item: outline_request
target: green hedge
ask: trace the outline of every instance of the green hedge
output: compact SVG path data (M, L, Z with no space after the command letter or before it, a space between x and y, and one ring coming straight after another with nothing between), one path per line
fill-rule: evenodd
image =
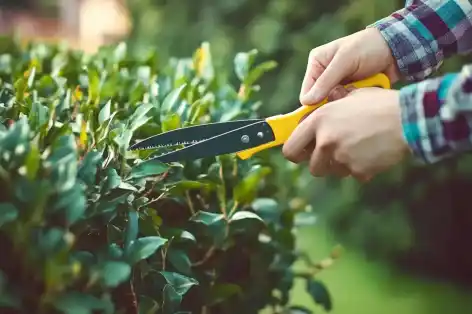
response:
M307 260L306 272L294 273L290 265L306 255L296 251L294 231L297 214L308 215L303 206L289 206L296 195L281 183L289 176L296 177L296 170L285 168L276 171L270 153L263 153L245 162L229 155L182 163L163 164L156 161L144 161L156 151L127 152L127 147L135 141L160 132L200 123L255 117L255 110L260 104L253 95L257 90L256 81L273 63L255 64L256 51L236 54L233 64L241 85L233 87L213 69L209 46L205 42L191 58L173 59L165 65L159 64L155 50L140 56L132 56L124 43L101 49L96 55L88 55L56 45L32 44L22 48L12 37L0 40L0 187L0 312L8 313L256 313L265 308L273 309L273 313L311 313L305 309L290 305L289 293L295 278L306 280L307 291L315 301L330 311L333 304L324 284L313 277L337 255L335 250L327 260L316 263Z

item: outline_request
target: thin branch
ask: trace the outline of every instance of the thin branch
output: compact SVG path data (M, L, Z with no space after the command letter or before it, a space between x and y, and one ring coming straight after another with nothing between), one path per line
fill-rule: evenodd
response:
M213 255L216 248L215 246L212 246L205 254L203 258L199 261L196 262L192 264L192 267L196 267L200 266L209 260Z

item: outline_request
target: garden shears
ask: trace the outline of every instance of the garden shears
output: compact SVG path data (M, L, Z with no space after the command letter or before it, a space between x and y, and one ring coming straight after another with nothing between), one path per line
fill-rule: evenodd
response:
M286 114L278 115L263 119L251 119L195 125L173 130L149 137L129 147L129 150L156 149L158 148L183 145L183 148L151 158L166 163L177 161L192 160L231 153L235 153L240 159L244 160L263 150L284 144L303 118L316 109L327 103L327 98L317 104L308 106L303 105L296 110ZM390 81L386 75L380 73L367 78L343 86L347 87L351 86L356 88L373 87L390 88Z

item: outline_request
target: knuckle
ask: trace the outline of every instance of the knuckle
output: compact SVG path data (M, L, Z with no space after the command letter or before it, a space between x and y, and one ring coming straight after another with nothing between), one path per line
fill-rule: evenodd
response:
M284 145L282 148L282 153L284 157L288 160L292 162L296 162L296 154L294 154L293 150L288 146Z

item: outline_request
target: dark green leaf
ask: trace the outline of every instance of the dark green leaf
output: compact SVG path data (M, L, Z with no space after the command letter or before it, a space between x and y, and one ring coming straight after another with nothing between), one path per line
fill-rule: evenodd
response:
M191 287L199 284L198 281L192 278L173 272L171 272L161 271L160 273L164 278L168 284L172 286L174 288L175 292L181 296L185 295Z
M128 220L126 229L125 233L124 246L125 250L129 250L128 249L132 243L136 240L138 233L138 226L139 216L137 212L135 211L132 211L128 212Z
M217 223L223 219L225 217L221 214L219 214L202 211L198 211L195 215L192 216L190 220L199 223L209 226L210 225Z
M139 314L157 314L160 307L156 300L153 299L149 297L141 295L142 296L139 296L138 308Z
M239 286L235 284L225 283L223 284L216 284L212 286L208 294L208 305L213 305L224 301L227 299L236 295L241 295L244 293L243 292L240 286Z
M182 300L182 296L179 294L177 292L173 286L169 284L168 284L164 286L163 293L163 301L162 305L163 313L168 314L174 314L175 312L178 308Z
M176 270L185 275L191 275L191 262L188 256L185 251L177 249L173 249L173 247L169 248L166 255L170 262L175 268Z
M150 160L148 161L144 161L138 164L132 168L131 172L128 177L127 180L154 176L162 174L168 170L169 166L159 161L155 160Z
M140 238L133 242L129 248L126 252L126 260L132 265L143 259L147 258L156 252L156 250L166 243L168 243L166 239L156 236L152 236L150 237L146 237Z
M17 219L19 214L18 210L13 204L9 203L0 203L0 227L7 223L11 222Z
M321 305L327 311L331 311L332 309L332 304L331 297L329 293L324 284L317 280L316 280L309 278L306 282L306 290L311 296L316 303Z
M102 160L102 156L100 152L94 151L90 151L92 152L87 153L84 158L78 170L78 177L82 180L88 185L92 185L95 184L96 178L97 168Z
M99 299L92 295L83 293L75 292L70 292L55 299L54 305L56 309L61 311L66 314L91 314L95 311L105 309L106 305L104 301Z
M106 171L107 174L103 185L103 189L105 193L120 186L121 181L121 177L120 177L115 169L111 168L107 168Z

